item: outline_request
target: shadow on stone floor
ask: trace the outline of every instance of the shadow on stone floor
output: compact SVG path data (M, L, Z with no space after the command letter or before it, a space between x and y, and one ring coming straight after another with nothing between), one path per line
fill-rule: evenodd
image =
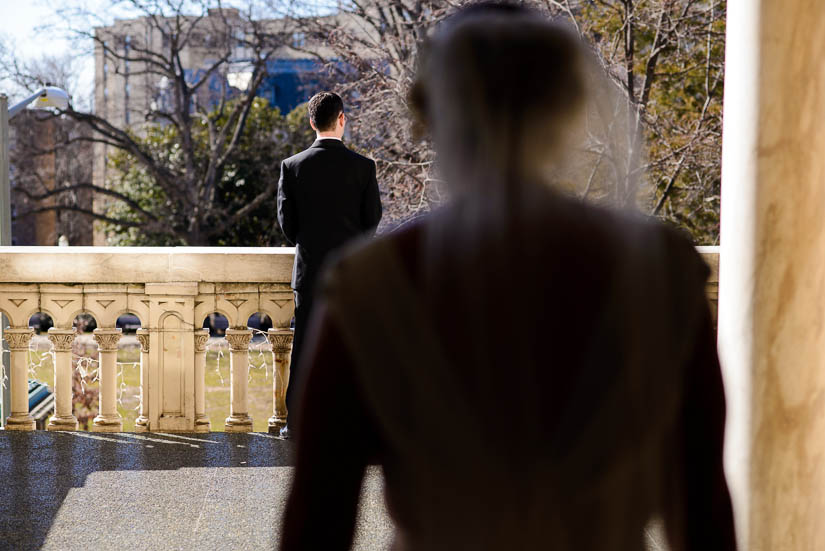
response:
M0 431L0 549L201 549L205 548L274 549L280 529L280 517L291 480L292 462L291 444L262 433L240 434L214 433L203 434L59 433L16 433ZM356 548L368 549L383 547L391 536L391 525L384 512L380 474L372 472L365 481Z
M290 483L293 463L292 444L262 433L240 434L214 433L203 434L61 433L42 432L20 433L0 431L0 550L70 549L123 550L276 549L280 531L280 520ZM364 482L353 550L389 549L393 528L384 506L382 476L377 468L370 469ZM654 524L645 536L645 551L667 551L661 524Z

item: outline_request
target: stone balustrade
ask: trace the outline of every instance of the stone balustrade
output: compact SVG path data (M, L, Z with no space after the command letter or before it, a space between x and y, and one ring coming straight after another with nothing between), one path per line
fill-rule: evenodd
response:
M122 421L117 410L116 353L122 330L115 328L117 317L130 312L142 322L137 334L140 347L140 408L136 431L207 432L212 428L205 412L204 374L209 330L201 328L205 318L216 311L226 317L231 327L225 332L230 351L230 410L224 429L233 433L253 430L248 405L249 345L253 332L245 326L251 314L260 312L271 317L274 327L266 334L274 355L273 414L268 423L271 432L277 432L286 422L285 390L288 382L292 332L289 328L294 309L290 282L294 248L112 248L78 247L0 247L0 309L10 321L4 335L10 354L11 413L6 419L7 430L34 430L35 424L27 409L28 349L34 330L27 325L31 316L39 311L49 315L55 324L47 333L55 352L55 412L48 425L48 430L77 430L71 398L73 321L81 312L93 315L99 327L92 333L98 345L100 390L98 415L93 420L92 431L122 432ZM706 290L715 316L718 297L718 247L698 247L712 271Z
M48 335L55 352L55 413L48 425L49 430L76 430L78 424L72 413L71 390L71 346L76 334L72 326L77 314L90 313L98 323L93 335L98 345L99 409L91 430L111 433L123 430L117 408L116 354L122 330L115 328L118 317L129 312L139 318L141 404L135 430L173 432L210 431L210 424L205 414L204 372L209 331L201 328L206 317L217 311L230 322L226 335L230 348L230 413L225 425L225 431L252 431L248 405L248 348L253 332L246 327L249 317L257 312L270 316L274 326L267 335L274 349L275 369L271 431L277 431L286 421L284 398L289 369L290 323L294 309L290 282L294 250L287 248L162 248L4 247L0 249L0 309L10 321L4 334L10 353L11 412L5 426L10 430L34 430L35 423L28 411L28 346L34 332L27 322L38 311L49 315L55 323Z
M708 298L714 320L717 319L719 289L719 246L700 246L696 248L710 269L710 274L706 286L706 294Z

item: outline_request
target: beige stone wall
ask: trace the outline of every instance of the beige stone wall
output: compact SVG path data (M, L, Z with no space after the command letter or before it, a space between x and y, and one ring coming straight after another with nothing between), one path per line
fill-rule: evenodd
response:
M118 432L123 427L115 406L115 359L120 330L115 328L118 316L134 313L141 321L141 415L137 423L138 430L193 431L210 429L203 411L203 369L205 358L203 320L214 311L226 316L232 330L226 334L231 346L230 361L232 366L231 411L225 430L250 431L252 424L247 408L248 346L252 333L247 327L248 317L257 312L269 315L275 327L268 336L279 343L276 353L277 385L273 390L273 430L285 423L284 389L289 373L288 355L282 351L294 309L290 286L294 249L218 249L54 247L0 247L0 309L10 320L11 329L6 331L7 342L12 336L11 384L13 408L7 426L17 430L34 430L25 399L28 368L29 317L40 311L52 317L55 326L51 331L71 341L73 320L80 313L93 314L98 325L94 337L98 341L101 399L93 430ZM71 347L56 352L59 381L70 380ZM77 421L63 407L49 425L52 430L74 430ZM70 386L57 384L56 388L58 404L70 404Z
M825 4L819 0L762 0L729 2L726 65L719 322L721 352L729 402L729 425L725 463L734 493L741 548L751 551L821 549L825 542L825 411L822 400L825 393L825 213Z
M76 430L77 422L71 412L71 343L74 338L73 321L79 313L93 314L98 326L94 335L99 346L100 404L93 431L122 431L122 423L116 408L116 352L121 330L115 328L118 316L133 313L142 321L138 336L141 346L141 405L136 427L138 431L207 431L211 428L204 412L204 376L207 330L201 329L204 319L214 311L225 315L229 322L230 363L232 372L230 416L226 419L226 431L247 432L253 427L247 403L248 347L253 332L245 327L250 316L258 311L271 317L274 327L267 335L275 357L275 375L273 383L273 415L269 420L270 431L277 432L286 422L285 390L289 379L290 322L295 310L290 286L294 248L123 248L89 247L1 247L0 252L0 310L9 318L11 327L3 333L11 349L12 414L7 421L8 430L35 430L27 405L28 344L34 331L27 324L33 313L44 312L55 321L49 333L55 350L57 411L49 424L49 430ZM718 257L715 248L704 248L700 252L713 270L708 285L708 296L715 305Z
M286 422L285 390L289 379L290 322L294 312L293 295L289 286L294 255L293 248L148 248L60 247L0 247L0 310L9 318L11 327L4 334L12 352L10 368L13 409L6 426L11 430L34 430L34 422L27 409L28 344L33 332L27 321L37 311L50 315L56 325L48 332L55 349L57 411L49 424L49 430L75 430L78 424L71 412L71 343L75 337L72 322L79 313L93 314L98 326L94 335L100 349L99 364L101 400L93 431L118 431L123 429L115 405L115 362L120 330L115 328L117 318L126 313L136 314L142 323L137 335L141 345L141 407L136 426L138 431L209 431L209 422L204 413L204 368L208 331L200 327L207 316L216 311L227 317L231 329L227 331L232 369L231 406L226 431L251 431L247 400L248 347L252 333L246 326L249 317L258 311L269 315L275 327L267 333L275 358L275 375L273 383L273 415L269 420L270 431L277 432ZM699 250L712 269L708 284L708 297L715 305L717 280L718 251L711 246Z
M154 329L161 327L161 320L171 312L182 317L190 330L199 329L206 315L217 311L226 316L232 327L245 327L248 317L257 311L269 314L279 327L287 326L292 315L291 304L292 296L289 284L292 268L293 249L211 249L68 247L16 247L0 249L0 310L7 314L13 327L26 327L30 315L43 311L53 318L56 327L70 327L76 315L83 312L94 314L99 327L114 327L117 317L128 312L139 316L143 328ZM152 306L165 306L154 311Z

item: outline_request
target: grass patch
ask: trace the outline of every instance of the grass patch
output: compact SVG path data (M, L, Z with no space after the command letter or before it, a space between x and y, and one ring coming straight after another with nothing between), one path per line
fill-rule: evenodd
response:
M214 345L207 352L205 378L205 403L206 414L210 421L212 431L220 432L224 431L224 422L229 415L230 403L230 372L228 347L221 347ZM268 351L260 352L252 348L249 355L250 365L250 373L248 394L249 406L249 413L253 420L253 430L257 432L266 432L268 428L268 420L273 412L273 385L272 354ZM254 348L258 343L253 343Z
M205 376L205 403L206 415L210 419L212 431L223 432L225 420L229 415L230 403L230 379L229 350L224 341L213 341L207 352ZM267 422L273 411L273 384L272 355L268 350L257 351L258 343L253 343L250 353L249 404L249 413L253 419L253 429L258 432L267 432ZM123 420L124 431L132 433L135 429L135 421L139 414L140 394L140 346L121 346L118 351L118 410ZM54 382L54 367L51 353L44 349L29 352L30 363L33 367L31 376L53 388ZM94 345L83 352L96 358ZM92 388L99 388L99 381L87 385Z

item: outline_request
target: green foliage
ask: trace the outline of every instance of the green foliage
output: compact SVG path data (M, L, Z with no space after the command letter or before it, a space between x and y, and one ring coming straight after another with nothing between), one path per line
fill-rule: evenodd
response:
M124 150L118 150L109 156L109 171L107 171L107 187L127 196L137 203L141 209L151 213L166 214L173 206L161 187L157 185L145 166ZM168 233L148 232L139 227L128 227L123 225L105 224L104 229L111 245L126 246L171 246L184 245L183 240ZM141 138L134 137L148 151L152 153L152 157L171 167L180 164L180 146L177 133L174 127L151 126L147 128L146 135ZM142 216L132 208L124 203L115 202L107 210L107 215L113 218L138 223L142 222ZM168 223L174 226L176 221L170 219Z
M298 106L284 117L277 108L271 108L264 98L255 98L237 147L230 154L221 168L213 189L207 189L203 182L207 180L210 161L214 156L210 149L210 121L216 133L228 123L229 108L209 113L209 121L204 117L195 120L192 132L195 167L186 167L182 149L185 145L175 125L148 124L134 138L156 163L172 174L190 175L193 170L197 176L186 191L198 199L193 201L207 216L197 217L181 201L169 196L157 183L145 164L125 150L118 150L109 157L108 187L127 196L141 209L164 221L168 228L161 231L110 223L105 226L111 244L127 246L170 246L193 245L228 246L277 246L286 244L277 223L276 196L274 192L246 216L219 233L209 231L221 222L220 217L237 212L279 178L280 161L309 146L314 137L309 125L305 105ZM111 218L139 223L146 218L141 212L125 202L114 201L106 213ZM198 234L207 236L200 243L189 239L193 219L199 225Z
M564 0L560 2L541 1L555 14L572 20L585 39L590 42L608 70L640 113L642 133L645 140L645 172L652 189L646 208L649 212L680 227L691 235L695 244L718 244L721 179L721 144L726 2L722 0L699 0L688 2L621 0Z

